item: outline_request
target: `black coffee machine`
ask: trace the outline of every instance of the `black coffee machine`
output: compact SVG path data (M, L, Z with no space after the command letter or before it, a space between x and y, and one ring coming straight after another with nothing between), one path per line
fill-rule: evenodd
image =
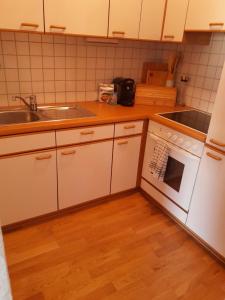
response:
M118 77L113 79L114 89L114 90L117 95L117 103L124 106L132 106L134 105L135 93L136 87L135 82L133 79L127 78Z

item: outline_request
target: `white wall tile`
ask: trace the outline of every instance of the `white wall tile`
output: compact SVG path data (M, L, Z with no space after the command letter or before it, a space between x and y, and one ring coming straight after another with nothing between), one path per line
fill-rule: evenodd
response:
M30 45L30 55L42 55L42 44L40 43L31 42Z
M18 69L5 69L5 73L6 81L18 81L19 77L18 76Z
M17 60L17 56L13 55L4 55L4 64L5 68L16 68L18 67Z
M19 81L31 81L32 77L31 79L31 70L29 69L19 69Z
M42 56L31 56L30 59L31 64L31 68L42 68Z
M43 93L44 91L44 85L43 81L32 81L32 87L33 93Z
M43 70L41 69L32 69L31 71L32 81L43 81Z
M20 82L20 93L26 94L26 93L30 94L34 91L32 91L32 86L31 81L23 81L25 82Z
M17 57L18 61L18 68L30 68L30 56L22 56L18 55Z
M2 53L8 55L16 55L16 45L15 41L2 41Z
M46 56L41 57L43 58L43 68L54 68L55 64L54 59L54 57Z
M27 42L16 42L16 45L17 55L28 55L30 54L29 43Z
M44 92L46 93L50 93L55 92L55 81L44 81Z

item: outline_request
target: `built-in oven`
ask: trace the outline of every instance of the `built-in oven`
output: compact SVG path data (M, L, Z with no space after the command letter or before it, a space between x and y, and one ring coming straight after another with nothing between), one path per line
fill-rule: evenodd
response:
M182 209L188 212L193 190L199 166L200 161L200 157L197 156L166 140L150 132L148 132L143 168L142 177L173 202ZM154 152L156 146L158 141L165 143L168 148L168 156L165 173L163 180L154 177L151 171L150 165Z

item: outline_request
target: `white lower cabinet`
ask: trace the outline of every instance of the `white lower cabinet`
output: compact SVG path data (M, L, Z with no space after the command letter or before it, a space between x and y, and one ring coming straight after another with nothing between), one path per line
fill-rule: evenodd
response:
M187 226L195 233L217 251L225 257L225 225L224 221L225 211L225 186L224 182L225 166L225 156L213 150L206 148L203 155L192 199L187 221Z
M132 137L115 140L114 143L113 159L112 174L111 193L113 194L119 192L131 189L136 187L138 167L139 163L139 158L141 142L141 136Z
M6 225L10 224L31 218L49 213L57 210L57 187L56 164L56 151L46 151L2 158L0 160L0 215L1 225Z
M112 151L113 141L106 141L104 142L98 142L79 146L69 147L57 150L58 172L58 186L59 208L61 209L73 206L77 204L105 196L110 194L111 167L112 161Z

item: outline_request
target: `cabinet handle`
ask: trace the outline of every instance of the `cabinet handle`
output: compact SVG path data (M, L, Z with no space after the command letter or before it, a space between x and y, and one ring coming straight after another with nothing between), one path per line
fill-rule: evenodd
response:
M222 159L222 158L209 152L205 153L207 154L207 156L217 161L221 161Z
M225 147L225 143L223 143L219 141L214 139L210 139L210 142L220 147Z
M136 127L136 125L126 125L125 124L124 129L132 129Z
M65 155L64 156L68 155L72 155L76 153L76 150L70 150L72 151L67 151L61 152L61 155Z
M83 135L90 135L96 133L92 130L88 130L90 131L81 131L80 134Z
M122 141L117 143L119 144L117 145L123 145L128 144L128 141Z
M112 31L112 35L116 37L124 37L125 36L125 32L123 31Z
M40 26L38 24L32 23L21 23L21 27L32 27L37 28Z
M167 39L174 39L176 37L173 35L164 35L164 38Z
M54 25L50 25L49 28L52 29L62 29L60 30L65 31L66 29L66 27L64 26Z
M47 155L43 155L35 157L36 160L44 160L49 159L53 156L50 154L45 154Z
M224 23L222 22L212 22L214 23L209 23L209 26L224 26Z

